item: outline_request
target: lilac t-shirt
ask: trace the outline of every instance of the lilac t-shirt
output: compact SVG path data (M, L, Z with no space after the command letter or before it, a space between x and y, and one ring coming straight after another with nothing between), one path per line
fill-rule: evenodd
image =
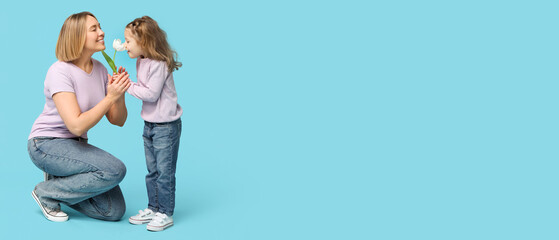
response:
M69 131L59 114L52 98L55 93L62 92L70 92L75 93L81 112L85 112L91 109L105 97L106 93L106 87L108 80L106 68L101 63L92 58L93 65L92 72L88 74L80 68L69 62L57 61L49 68L44 84L44 93L46 100L43 111L33 124L29 139L36 137L50 137L71 138L78 137ZM87 132L79 137L87 138Z
M168 71L166 62L154 60L146 58L138 58L137 63L137 83L133 82L127 91L131 95L143 101L141 116L145 121L156 123L170 122L178 119L182 114L182 109L177 100L177 95L174 83L173 74Z

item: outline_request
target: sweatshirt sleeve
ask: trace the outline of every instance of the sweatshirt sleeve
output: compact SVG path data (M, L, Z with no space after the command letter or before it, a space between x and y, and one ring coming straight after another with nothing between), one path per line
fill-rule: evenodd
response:
M165 62L159 61L155 61L150 64L149 72L144 85L138 82L133 82L127 91L131 95L143 101L148 102L156 102L160 96L165 82L168 74Z

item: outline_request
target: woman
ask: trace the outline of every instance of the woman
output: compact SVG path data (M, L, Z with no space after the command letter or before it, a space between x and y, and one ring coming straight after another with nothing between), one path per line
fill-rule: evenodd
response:
M115 221L121 219L125 211L125 201L118 185L126 173L126 168L121 161L105 151L87 143L87 131L98 123L104 115L112 125L123 126L127 117L124 94L130 85L128 74L122 71L114 76L109 75L105 67L91 56L95 53L105 49L104 34L95 16L87 11L68 16L62 27L56 47L56 56L58 60L49 68L45 81L44 93L46 97L46 103L43 111L34 123L28 141L28 150L33 163L46 173L45 181L37 184L31 195L37 202L46 218L52 221L62 222L68 220L68 215L60 210L61 202L92 218Z

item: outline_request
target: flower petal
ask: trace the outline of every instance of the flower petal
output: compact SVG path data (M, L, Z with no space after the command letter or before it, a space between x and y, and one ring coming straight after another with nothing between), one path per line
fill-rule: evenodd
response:
M124 45L121 41L120 39L115 39L113 42L113 48L117 51L123 51L125 50L125 46Z

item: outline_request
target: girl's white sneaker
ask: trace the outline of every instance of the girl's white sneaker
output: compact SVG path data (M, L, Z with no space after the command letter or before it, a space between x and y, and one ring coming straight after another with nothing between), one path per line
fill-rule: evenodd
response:
M173 220L172 216L168 216L165 214L161 213L157 212L159 213L155 213L155 217L149 222L147 226L147 230L152 231L161 231L169 227L173 226Z
M149 223L155 217L155 213L151 210L148 208L147 208L143 210L139 210L139 213L136 215L129 218L129 222L136 225L141 224Z

